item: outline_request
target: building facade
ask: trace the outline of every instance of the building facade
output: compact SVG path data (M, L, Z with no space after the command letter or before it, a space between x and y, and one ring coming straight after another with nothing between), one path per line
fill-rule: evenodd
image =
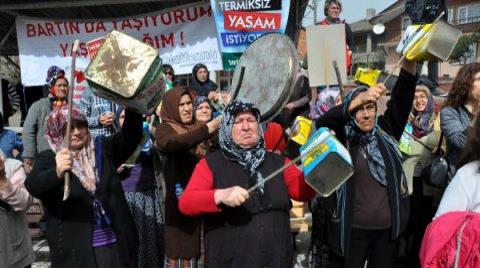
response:
M405 12L405 0L399 0L378 14L370 18L365 19L358 22L352 23L352 28L359 53L355 56L360 59L363 54L369 55L380 54L384 54L384 66L386 71L392 71L395 65L400 57L395 50L405 29L411 24L411 20ZM447 18L448 22L461 30L465 34L470 34L475 31L480 31L480 1L466 0L447 0L448 11ZM460 68L462 64L458 63L443 62L439 64L439 80L451 80ZM480 40L476 40L471 46L473 53L467 62L480 61ZM386 30L378 36L371 31L367 31L369 26L372 30L374 24L383 24ZM368 63L364 60L357 60L356 64L365 65ZM365 25L368 20L370 26ZM370 45L368 44L370 38Z

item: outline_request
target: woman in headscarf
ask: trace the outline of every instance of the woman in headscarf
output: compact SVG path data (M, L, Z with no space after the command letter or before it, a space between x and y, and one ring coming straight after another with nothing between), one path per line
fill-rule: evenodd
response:
M216 96L216 92L217 86L214 82L209 79L209 72L205 64L199 63L194 66L192 72L192 76L193 78L190 85L191 89L195 92L196 96L203 96L207 97L212 100L217 100L219 96Z
M253 104L236 99L226 107L223 113L223 119L219 134L221 150L207 155L196 167L185 191L181 197L179 205L182 213L192 216L204 215L205 247L206 267L291 267L293 255L289 213L291 206L290 198L298 200L307 200L313 197L315 193L304 181L302 172L293 165L273 179L248 194L247 189L262 181L267 176L290 161L280 155L266 151L264 143L263 131L259 124L260 112Z
M213 119L213 109L207 97L201 96L197 96L194 101L193 107L194 113L194 118L196 122L200 122L207 123ZM216 132L212 137L204 141L197 146L196 151L197 154L200 158L205 156L209 151L214 150L218 148L218 136Z
M164 222L161 207L161 197L155 176L154 163L154 156L155 152L148 128L144 126L142 139L139 145L126 161L117 170L125 193L125 197L136 225L139 241L139 245L136 256L136 263L135 267L139 268L158 267L162 267L164 259ZM125 119L125 109L121 108L116 111L117 125L122 127Z
M194 101L193 108L194 106L194 116L196 121L199 122L204 122L204 123L208 122L212 120L213 114L213 110L207 97L203 96L197 96Z
M417 85L416 88L412 108L407 125L402 136L400 146L403 156L403 165L410 195L410 213L409 222L406 234L408 239L406 257L405 259L408 263L408 267L419 267L419 261L418 254L423 234L427 225L433 216L434 211L433 206L433 199L434 189L430 186L424 183L421 177L422 171L431 161L433 157L432 151L438 146L440 135L439 131L434 132L434 123L440 121L436 121L435 107L435 101L428 87L424 85Z
M180 87L176 87L165 94L161 113L162 123L156 128L156 143L158 151L164 158L164 166L163 173L166 186L165 215L165 234L166 256L165 267L197 267L201 265L200 258L200 238L201 222L199 217L193 218L182 215L178 208L178 199L182 194L187 185L193 170L200 157L196 152L197 146L212 136L218 129L220 125L220 119L216 119L207 123L195 122L193 115L193 107L192 98L187 89Z
M141 115L127 109L124 123L120 132L111 137L99 136L94 140L90 134L86 117L75 105L72 110L71 148L65 148L65 142L68 108L64 106L53 110L46 119L47 127L45 133L50 149L37 154L34 166L25 183L27 190L35 197L42 201L47 225L46 236L50 248L52 267L102 267L134 267L138 241L134 223L129 210L116 169L131 155L140 142L142 134ZM70 172L70 196L63 202L65 172Z
M33 164L33 160L37 153L51 149L44 135L46 126L45 125L45 119L52 109L56 107L60 107L66 104L67 100L69 85L68 80L66 79L64 70L56 66L52 66L48 69L45 88L48 88L49 92L48 97L43 98L33 103L29 109L24 123L22 135L24 150L22 155L25 169L29 172Z
M407 122L414 96L416 82L415 69L415 64L408 61L403 61L399 77L392 91L391 98L383 115L377 115L377 101L386 91L385 85L381 84L369 88L359 87L348 94L343 104L332 108L315 122L317 127L328 127L336 133L336 137L348 148L351 155L355 172L349 180L341 186L331 198L333 207L329 210L327 220L329 246L332 253L330 257L333 265L343 265L347 267L363 267L367 259L369 267L394 267L396 255L396 246L399 236L405 229L408 219L408 189L402 166L402 157L397 143L401 136Z

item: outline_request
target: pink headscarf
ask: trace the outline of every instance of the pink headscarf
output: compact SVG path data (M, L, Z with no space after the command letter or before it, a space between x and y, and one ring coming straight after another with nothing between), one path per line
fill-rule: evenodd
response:
M86 145L80 150L73 153L74 163L73 161L72 171L79 179L84 188L90 192L94 192L96 188L96 180L95 157L93 145L93 141L91 138L90 133L88 133L88 139ZM58 152L61 148L65 148L63 132L67 124L68 106L63 106L52 110L45 120L46 127L45 136L51 148L54 152ZM87 118L78 107L74 106L72 108L72 121L78 121L87 123Z

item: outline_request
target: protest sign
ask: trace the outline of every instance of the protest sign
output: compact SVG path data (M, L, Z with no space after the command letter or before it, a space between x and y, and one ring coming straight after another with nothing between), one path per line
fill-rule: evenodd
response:
M346 69L346 64L345 43L345 24L335 24L333 25L314 25L306 28L307 42L308 70L310 86L320 86L337 85L338 81L336 75L333 65L333 61L337 61L341 80L345 85L347 76Z
M290 0L211 0L212 9L215 15L215 21L217 28L219 42L222 55L224 70L233 70L237 64L240 57L245 50L247 46L254 42L258 37L270 32L284 33L287 24L290 7Z
M17 17L16 24L22 81L25 86L41 85L45 83L46 72L49 66L54 65L64 68L68 78L70 72L69 67L74 39L81 39L77 62L77 71L83 71L90 62L88 42L102 37L112 30L118 30L145 42L158 49L162 62L173 66L176 74L186 74L191 73L193 66L198 63L204 63L212 70L222 70L222 65L212 10L209 4L193 4L127 18L88 20L73 20Z

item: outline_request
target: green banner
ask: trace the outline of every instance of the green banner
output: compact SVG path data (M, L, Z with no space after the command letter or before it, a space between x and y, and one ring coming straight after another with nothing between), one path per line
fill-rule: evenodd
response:
M236 65L237 65L242 54L243 53L222 53L222 55L223 69L226 71L231 71L235 70Z

